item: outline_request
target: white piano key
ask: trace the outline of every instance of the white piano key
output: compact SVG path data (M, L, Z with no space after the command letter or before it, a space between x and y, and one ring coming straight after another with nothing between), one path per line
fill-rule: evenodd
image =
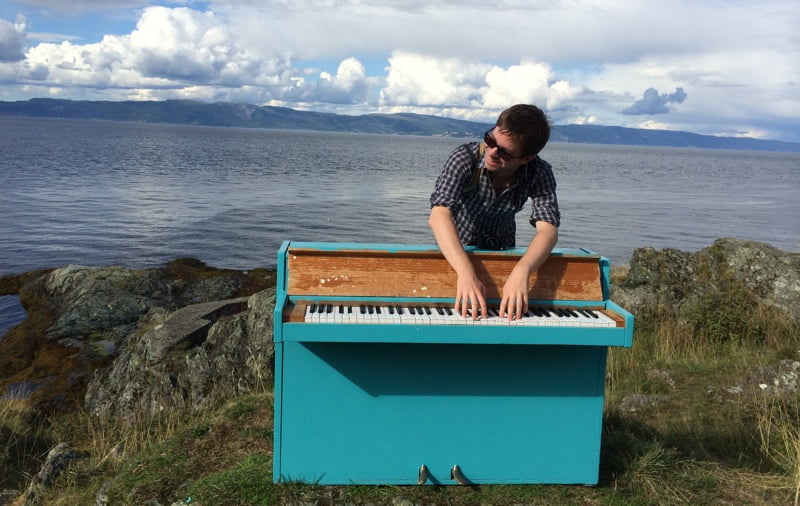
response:
M320 321L320 305L317 304L313 304L311 309L312 313L311 314L311 318L313 323L319 323Z
M616 322L601 312L596 310L592 310L591 312L596 315L602 324L599 326L606 327L616 327Z
M401 324L414 324L416 323L415 319L415 315L413 315L408 307L402 306L400 309L400 320Z
M334 323L333 313L332 308L332 304L324 304L321 311L320 318L320 323Z
M349 323L357 323L357 309L350 305L346 305L345 310L345 316L344 320Z
M363 324L368 323L368 313L366 308L366 304L360 304L353 307L355 314L355 324Z

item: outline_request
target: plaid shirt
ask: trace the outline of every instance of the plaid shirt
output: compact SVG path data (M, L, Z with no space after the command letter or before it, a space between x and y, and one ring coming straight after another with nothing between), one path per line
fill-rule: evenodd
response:
M487 238L491 238L503 248L515 246L516 232L515 214L522 210L528 198L532 199L533 204L530 222L535 228L536 221L544 221L559 227L560 217L556 194L556 183L550 164L538 157L518 169L512 185L497 195L488 171L483 170L476 186L469 188L475 160L478 156L479 143L473 142L458 147L451 153L437 181L430 200L432 206L443 206L450 209L462 244L485 247ZM477 161L477 167L483 167L483 158Z

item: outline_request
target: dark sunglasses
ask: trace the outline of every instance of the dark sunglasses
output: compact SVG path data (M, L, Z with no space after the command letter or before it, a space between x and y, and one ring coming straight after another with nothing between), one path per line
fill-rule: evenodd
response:
M500 158L505 161L509 161L516 158L522 158L527 155L520 155L516 156L511 154L505 149L499 146L491 133L494 129L494 127L485 132L484 137L484 142L486 146L493 149L497 149L497 153Z

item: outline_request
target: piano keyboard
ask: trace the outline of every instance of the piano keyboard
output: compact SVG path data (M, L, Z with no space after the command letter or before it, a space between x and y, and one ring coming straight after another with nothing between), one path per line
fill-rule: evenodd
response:
M542 308L532 307L519 319L510 320L500 316L497 310L492 308L488 309L488 315L474 320L470 317L464 318L450 307L379 305L370 304L346 305L320 303L307 305L304 312L304 323L388 324L447 325L542 326L589 327L616 327L617 323L600 311L580 308Z

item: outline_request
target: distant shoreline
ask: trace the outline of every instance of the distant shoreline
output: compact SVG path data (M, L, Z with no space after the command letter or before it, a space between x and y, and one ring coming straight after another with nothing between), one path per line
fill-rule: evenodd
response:
M0 117L87 119L156 124L166 124L350 133L429 136L460 138L479 138L490 124L427 115L402 113L396 114L371 114L352 116L294 110L288 108L235 103L208 103L184 100L150 101L79 101L37 98L25 101L9 102L0 101ZM642 129L614 126L569 124L552 126L551 142L695 148L800 153L800 143L740 137L721 137L679 131Z

